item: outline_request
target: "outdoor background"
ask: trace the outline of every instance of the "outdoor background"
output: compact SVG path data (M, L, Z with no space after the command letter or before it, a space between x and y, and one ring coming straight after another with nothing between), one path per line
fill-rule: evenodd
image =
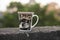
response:
M0 11L0 27L19 27L19 22L18 15L18 11L21 12L33 12L37 15L39 16L39 21L37 25L35 25L39 27L42 26L60 26L60 6L56 6L59 5L55 2L51 2L46 4L45 5L40 3L41 2L38 3L34 0L30 0L28 3L24 4L20 3L22 2L13 1L15 2L11 1L7 7L7 10L3 11ZM35 18L34 16L32 24L33 23L34 24L36 20L36 16ZM3 4L1 3L0 3L1 6ZM7 1L8 0L6 0L6 1ZM26 1L27 0L25 0L25 1ZM4 10L4 9L3 8L3 10Z

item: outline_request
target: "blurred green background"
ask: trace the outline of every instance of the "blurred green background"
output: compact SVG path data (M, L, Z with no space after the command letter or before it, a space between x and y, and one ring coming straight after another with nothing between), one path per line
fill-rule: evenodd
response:
M7 11L3 13L3 17L0 18L0 27L18 27L19 25L18 12L18 11L21 12L34 12L35 14L39 16L39 21L37 25L35 25L39 27L42 26L60 26L60 12L55 10L56 9L52 10L48 10L49 4L48 4L43 7L39 6L41 5L36 3L33 5L28 5L30 4L23 5L19 2L11 2L9 6L7 6L8 11ZM36 16L35 18L34 16L32 24L33 23L34 24L36 20ZM14 10L13 11L13 9L14 9Z

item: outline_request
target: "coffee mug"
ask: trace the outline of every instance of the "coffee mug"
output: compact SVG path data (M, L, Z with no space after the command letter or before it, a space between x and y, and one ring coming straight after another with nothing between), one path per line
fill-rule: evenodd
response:
M35 12L18 12L19 22L20 23L19 26L19 30L22 31L27 31L27 30L31 31L33 27L36 27L34 26L38 23L39 17L38 16L33 13ZM35 17L36 15L37 19L37 20L35 24L33 26L32 24L33 20L32 22L33 17Z

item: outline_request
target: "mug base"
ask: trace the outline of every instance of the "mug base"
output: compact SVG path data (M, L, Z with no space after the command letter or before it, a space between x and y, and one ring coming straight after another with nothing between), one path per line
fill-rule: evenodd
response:
M30 28L20 28L20 30L30 30Z

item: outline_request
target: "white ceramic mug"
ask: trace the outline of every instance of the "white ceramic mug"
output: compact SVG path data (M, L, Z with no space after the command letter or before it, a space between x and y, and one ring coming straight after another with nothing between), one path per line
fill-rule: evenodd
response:
M39 17L38 16L33 13L35 12L18 12L19 21L20 21L19 27L20 31L25 31L29 30L29 31L34 27L36 27L34 26L38 23ZM33 17L35 17L36 15L37 19L37 20L35 24L33 25L32 26L32 21Z

